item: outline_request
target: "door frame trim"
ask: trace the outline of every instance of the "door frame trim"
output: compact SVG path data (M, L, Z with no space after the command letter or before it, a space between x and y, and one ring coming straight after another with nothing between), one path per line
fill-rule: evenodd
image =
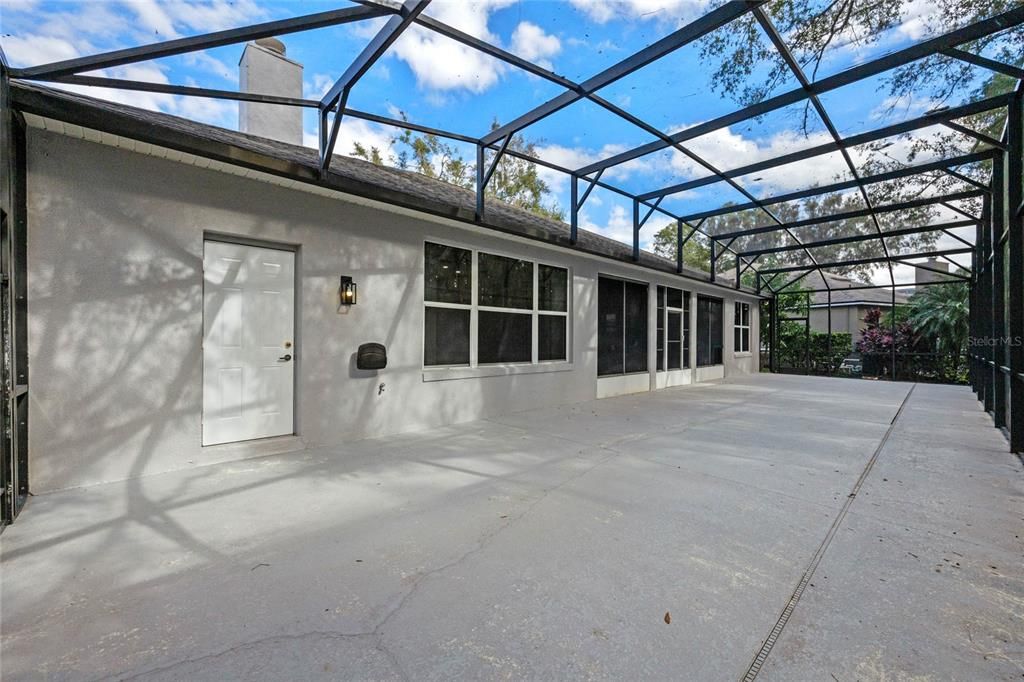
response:
M301 273L302 255L302 244L257 238L212 230L204 230L202 235L201 278L202 283L200 297L202 307L200 377L205 376L205 335L202 331L205 327L205 245L207 241L290 252L294 254L293 291L293 359L292 430L291 434L281 434L272 438L301 436L301 403L300 378L303 359L303 354L299 351L302 346L302 337L300 312L302 305ZM250 442L246 440L207 445L203 443L203 419L206 413L201 407L199 436L200 448L206 448Z

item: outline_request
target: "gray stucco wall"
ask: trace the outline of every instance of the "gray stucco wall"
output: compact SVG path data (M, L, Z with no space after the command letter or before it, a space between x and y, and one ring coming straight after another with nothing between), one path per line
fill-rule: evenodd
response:
M204 234L209 231L297 245L296 431L307 445L328 444L470 420L494 414L591 399L596 395L596 302L598 273L679 286L678 278L436 221L421 219L118 149L33 128L28 137L29 204L30 454L32 488L39 491L128 478L238 457L238 451L201 447L202 383L202 261ZM564 265L572 270L572 370L425 382L422 366L422 266L424 238ZM724 290L683 285L725 297L725 373L757 371L757 356L735 357L732 348L732 300ZM359 344L371 340L387 344L390 365L377 376L353 370L352 355ZM343 315L337 311L337 279L352 274L359 286L359 303ZM753 314L752 344L757 337L757 317Z
M860 305L856 306L849 305L832 307L831 329L833 333L845 332L851 334L851 351L855 349L857 341L862 337L862 329L866 328L865 315L872 310L880 306ZM827 332L829 328L828 311L824 308L815 308L810 311L810 324L812 329L821 332ZM882 310L887 310L889 306L885 306Z

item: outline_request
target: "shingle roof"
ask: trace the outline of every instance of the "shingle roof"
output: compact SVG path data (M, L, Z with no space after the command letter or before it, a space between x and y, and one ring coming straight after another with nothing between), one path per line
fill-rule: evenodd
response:
M891 289L884 288L876 289L860 289L846 290L852 287L871 286L867 283L855 280L847 277L826 272L824 274L828 281L828 286L832 289L831 296L831 303L836 305L863 302L869 304L877 304L892 305L892 294ZM825 289L821 273L814 271L807 276L800 284L810 289ZM812 296L812 305L828 305L829 296L828 292L815 292ZM897 289L896 294L896 304L905 303L910 299L908 295Z
M577 243L570 244L570 225L505 204L488 196L484 221L474 221L476 192L419 174L334 154L327 177L320 179L318 172L318 155L316 150L201 123L178 117L23 82L12 82L11 89L14 108L46 117L282 176L381 201L481 225L495 230L540 240L624 262L634 263L630 246L591 231L579 229ZM638 264L651 269L676 274L675 262L642 250ZM708 273L684 267L683 277L708 282Z

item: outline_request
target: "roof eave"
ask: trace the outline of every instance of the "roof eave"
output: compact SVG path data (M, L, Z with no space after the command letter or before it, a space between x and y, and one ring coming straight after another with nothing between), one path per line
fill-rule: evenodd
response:
M514 228L485 220L477 220L473 211L450 204L396 191L329 171L321 177L317 166L283 158L238 144L194 134L188 131L112 108L99 107L88 102L85 96L66 96L48 89L11 82L12 109L51 119L222 162L387 204L550 244L573 251L580 252L697 282L719 289L765 298L750 287L727 286L698 276L691 272L678 273L668 260L664 265L647 260L638 261L572 243L568 238L524 224L517 224ZM169 120L177 117L163 115Z

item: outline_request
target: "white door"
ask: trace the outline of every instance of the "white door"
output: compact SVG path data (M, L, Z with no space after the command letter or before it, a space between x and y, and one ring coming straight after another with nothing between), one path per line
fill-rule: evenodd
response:
M294 321L294 252L211 241L204 244L203 444L207 445L267 437L293 433Z

